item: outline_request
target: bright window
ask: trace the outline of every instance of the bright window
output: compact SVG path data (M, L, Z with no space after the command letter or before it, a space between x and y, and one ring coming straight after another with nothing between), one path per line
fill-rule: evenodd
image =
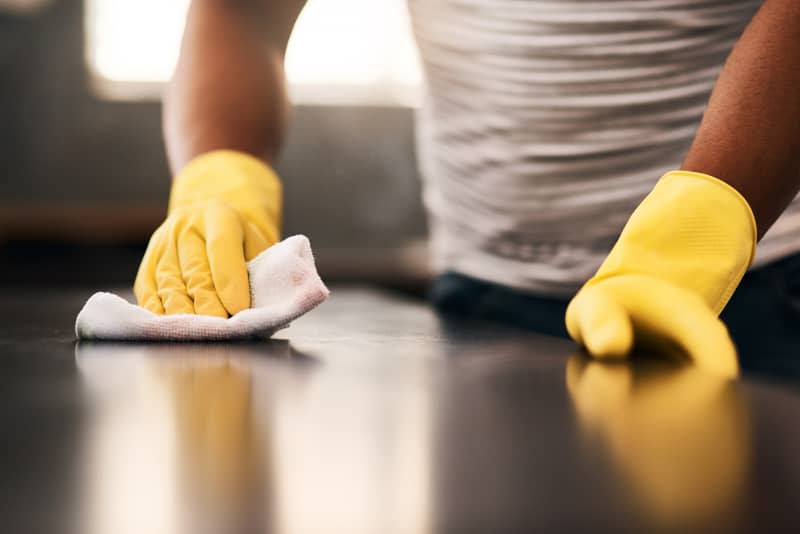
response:
M287 49L286 68L292 99L298 104L343 105L373 104L410 106L416 104L420 82L420 71L404 0L309 0L296 25ZM169 78L176 62L188 0L86 0L87 60L95 87L101 96L118 99L158 98L163 83Z

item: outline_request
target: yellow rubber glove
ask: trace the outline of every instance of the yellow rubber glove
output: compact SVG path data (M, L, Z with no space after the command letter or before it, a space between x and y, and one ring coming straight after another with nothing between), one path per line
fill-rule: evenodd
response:
M673 171L663 176L652 191L633 213L612 250L594 277L588 281L569 304L566 315L566 326L571 337L586 348L591 355L600 358L617 358L629 355L635 344L660 352L670 352L677 346L692 360L719 375L734 376L739 372L736 351L724 325L718 317L753 259L756 241L756 222L747 201L731 186L709 175L685 171Z
M140 305L157 314L193 313L226 317L250 307L250 293L246 263L278 240L282 198L280 181L272 169L257 158L238 152L222 150L202 155L190 162L174 180L170 197L168 217L152 236L136 277L134 291Z

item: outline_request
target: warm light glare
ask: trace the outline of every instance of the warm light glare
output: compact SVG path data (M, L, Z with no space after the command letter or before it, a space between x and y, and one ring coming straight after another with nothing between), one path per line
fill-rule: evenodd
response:
M190 0L174 0L167 2L160 0L89 0L87 4L88 61L96 74L112 82L162 82L169 78L177 59L186 10Z
M298 103L323 104L380 104L413 105L416 101L421 78L416 49L411 34L405 0L309 0L298 21L289 43L286 58L286 70L293 100ZM158 97L161 85L169 78L177 60L188 0L87 0L87 60L98 88L104 95L120 98Z

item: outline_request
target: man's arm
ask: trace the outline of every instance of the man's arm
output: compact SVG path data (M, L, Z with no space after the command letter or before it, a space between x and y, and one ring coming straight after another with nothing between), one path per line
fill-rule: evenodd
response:
M279 239L282 197L280 181L271 166L278 155L287 120L288 110L282 57L293 25L305 1L301 0L192 0L177 69L165 95L164 130L173 178L167 219L152 235L133 286L139 304L156 314L192 313L227 317L251 306L246 263Z
M800 188L800 71L794 63L800 55L800 3L796 0L766 0L736 45L718 80L702 122L682 169L665 174L630 217L618 240L594 277L587 282L570 303L565 317L570 337L585 346L591 355L602 358L625 357L636 346L669 353L675 346L707 370L729 377L739 373L735 348L719 315L754 259L756 241L768 230Z
M796 0L766 0L734 48L717 82L700 127L683 165L682 169L709 174L729 183L745 197L754 213L760 238L779 216L800 188L800 65L800 3Z
M253 155L272 164L277 156L286 128L288 108L283 67L283 56L292 27L306 0L194 0L189 10L178 65L165 95L164 110L164 130L171 170L176 173L198 155L218 149L233 149Z

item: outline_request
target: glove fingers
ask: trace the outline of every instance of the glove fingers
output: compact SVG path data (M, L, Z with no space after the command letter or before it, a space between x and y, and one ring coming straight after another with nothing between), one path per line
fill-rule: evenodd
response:
M613 294L628 311L633 322L637 337L643 344L660 352L668 352L677 344L691 361L715 374L725 377L735 377L738 373L738 365L735 348L724 325L700 297L688 291L657 279L643 276L632 275L604 281L604 289Z
M134 291L138 304L142 307L156 314L163 315L165 311L158 294L158 288L155 274L157 262L161 255L163 248L163 240L164 230L160 228L154 232L138 270L134 284Z
M592 356L600 358L621 358L629 354L633 347L634 340L633 329L629 315L625 308L611 295L598 286L590 286L580 291L568 306L566 317L567 328L570 335L575 341L585 346L588 351Z
M246 265L244 251L244 232L241 221L235 213L218 208L212 208L205 213L207 233L206 238L206 250L213 282L217 294L222 304L229 315L234 315L239 312L250 307L250 295L249 278Z
M587 423L595 425L604 424L613 424L613 420L619 413L619 408L625 405L629 400L633 386L634 378L631 366L606 365L597 361L585 361L580 354L573 354L568 360L566 373L568 391L578 413Z
M209 315L227 318L228 314L217 295L213 283L204 241L200 234L192 230L186 230L181 235L177 245L180 267L187 293L193 302L194 313L202 315Z
M249 261L255 258L259 254L274 243L264 235L258 227L248 222L245 222L244 243L245 260Z
M177 246L178 232L174 226L169 229L163 253L156 266L157 292L166 314L180 314L185 313L190 314L194 313L194 305L187 292L181 271Z

